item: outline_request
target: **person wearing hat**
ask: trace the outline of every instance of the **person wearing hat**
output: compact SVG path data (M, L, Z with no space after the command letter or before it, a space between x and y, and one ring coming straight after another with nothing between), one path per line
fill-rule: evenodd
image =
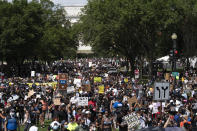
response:
M91 117L91 113L88 109L85 113L85 119L84 117L85 123L85 125L89 128L91 123L91 119L90 121Z

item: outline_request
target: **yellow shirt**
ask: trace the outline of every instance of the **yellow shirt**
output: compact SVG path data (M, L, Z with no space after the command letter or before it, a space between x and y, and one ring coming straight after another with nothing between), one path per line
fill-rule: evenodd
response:
M78 126L78 125L75 121L74 123L70 123L68 124L68 128L66 128L70 131L74 131Z

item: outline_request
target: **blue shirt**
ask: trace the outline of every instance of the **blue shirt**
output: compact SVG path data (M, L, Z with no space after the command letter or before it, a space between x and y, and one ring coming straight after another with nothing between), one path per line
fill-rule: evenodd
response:
M179 122L180 118L180 115L175 115L174 118L175 121L178 122Z
M16 130L17 128L17 122L16 118L10 118L9 120L8 118L7 125L7 129L10 130Z
M118 102L116 102L113 104L113 108L115 108L115 109L119 107L122 107L122 103Z

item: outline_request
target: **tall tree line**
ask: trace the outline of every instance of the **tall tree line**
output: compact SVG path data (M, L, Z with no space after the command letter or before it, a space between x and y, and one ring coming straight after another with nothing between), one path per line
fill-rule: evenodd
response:
M84 41L84 43L92 46L94 51L99 54L109 55L111 56L115 55L123 56L128 59L133 66L136 59L141 60L146 59L151 63L157 58L169 54L173 43L171 37L172 33L177 33L178 37L177 42L177 48L179 52L182 52L182 57L189 57L197 55L197 45L196 41L197 37L196 23L197 17L197 1L193 0L187 1L189 0L89 0L88 3L83 10L83 13L78 24L80 36ZM133 70L136 67L132 66Z
M33 0L28 2L28 0L13 0L11 3L6 0L0 0L0 57L1 61L6 61L10 65L14 65L19 66L25 62L23 61L33 61L37 60L48 61L60 59L60 58L71 57L76 53L77 45L77 38L71 27L70 21L66 19L66 12L61 7L54 5L54 3L49 0Z

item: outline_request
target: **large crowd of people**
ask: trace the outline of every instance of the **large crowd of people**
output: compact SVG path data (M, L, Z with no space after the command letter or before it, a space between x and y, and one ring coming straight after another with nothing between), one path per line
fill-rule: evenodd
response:
M177 131L193 131L197 130L197 72L196 68L181 72L178 77L173 77L170 72L169 78L165 78L164 72L160 80L156 79L155 80L151 79L144 83L135 78L130 77L128 74L119 70L124 62L123 60L109 59L79 59L81 60L70 61L72 60L54 62L53 65L47 66L47 73L36 72L33 77L25 78L16 77L8 78L5 76L1 79L0 98L0 131L16 131L20 130L29 131L35 131L39 129L46 129L49 131L110 131L115 130L124 131L150 129L155 129L159 130L166 129ZM164 81L170 83L169 100L159 101L154 100L153 96L154 92L154 81ZM66 81L67 81L65 89L59 89L58 73L65 73L67 76ZM125 116L129 116L131 114L135 114L138 120L130 118L130 124L125 121ZM52 85L55 81L58 84ZM46 124L45 122L50 122L50 124ZM66 90L68 89L73 89L70 91ZM132 125L133 122L137 123Z

